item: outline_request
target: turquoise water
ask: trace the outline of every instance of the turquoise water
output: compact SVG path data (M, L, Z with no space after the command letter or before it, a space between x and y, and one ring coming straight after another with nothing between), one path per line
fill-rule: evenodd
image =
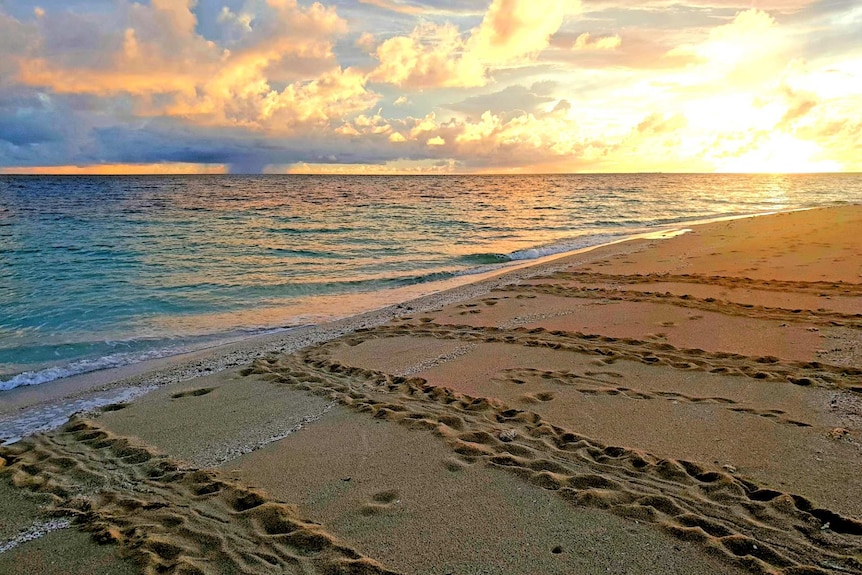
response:
M333 318L374 306L376 296L395 287L429 282L600 243L629 234L694 219L862 201L861 175L637 175L375 177L311 176L0 177L0 390L50 381L63 376L174 353L195 345Z

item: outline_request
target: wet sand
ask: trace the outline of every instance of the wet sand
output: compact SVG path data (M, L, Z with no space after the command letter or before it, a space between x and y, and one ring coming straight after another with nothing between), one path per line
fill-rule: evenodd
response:
M82 557L79 572L216 573L783 573L862 573L862 234L862 206L845 206L707 224L670 239L633 241L592 250L471 286L468 290L401 305L372 321L322 331L304 343L223 361L223 369L202 369L130 403L116 404L64 428L0 449L0 495L6 496L0 539L7 541L54 517L74 524L0 553L0 572L39 573L46 558L72 552Z

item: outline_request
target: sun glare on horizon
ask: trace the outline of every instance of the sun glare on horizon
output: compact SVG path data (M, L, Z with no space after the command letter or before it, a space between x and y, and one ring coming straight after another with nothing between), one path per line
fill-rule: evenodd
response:
M841 164L833 160L816 159L822 152L814 142L800 140L786 134L776 134L771 136L751 150L739 156L729 158L716 164L716 172L723 173L756 173L779 174L843 172Z

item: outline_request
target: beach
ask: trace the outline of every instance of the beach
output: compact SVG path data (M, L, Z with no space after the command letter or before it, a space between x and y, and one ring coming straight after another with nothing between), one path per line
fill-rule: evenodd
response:
M350 318L109 372L86 373L68 385L82 391L147 387L148 393L76 416L66 426L0 448L0 573L495 573L777 573L781 574L862 573L862 205L846 205L728 220L594 248L480 278L476 282ZM22 389L2 407L8 414L37 402L33 390Z

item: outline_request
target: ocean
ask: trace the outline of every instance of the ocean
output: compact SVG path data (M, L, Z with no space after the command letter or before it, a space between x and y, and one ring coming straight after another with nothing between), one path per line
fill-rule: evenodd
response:
M128 364L258 334L326 321L392 303L397 289L412 285L432 292L446 280L461 279L528 260L612 241L626 236L709 218L862 202L862 175L717 175L627 174L621 175L453 176L96 176L92 177L0 176L0 393L25 385L42 385L70 375Z

